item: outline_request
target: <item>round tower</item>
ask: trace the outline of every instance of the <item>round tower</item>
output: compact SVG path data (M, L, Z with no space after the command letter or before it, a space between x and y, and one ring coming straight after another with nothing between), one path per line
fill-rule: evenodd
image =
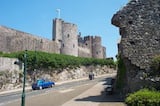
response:
M78 41L77 26L75 24L67 23L64 22L62 25L62 40L61 49L61 53L64 54L76 56L78 56Z
M96 36L93 38L92 47L92 57L95 58L103 58L103 47L101 45L101 37Z

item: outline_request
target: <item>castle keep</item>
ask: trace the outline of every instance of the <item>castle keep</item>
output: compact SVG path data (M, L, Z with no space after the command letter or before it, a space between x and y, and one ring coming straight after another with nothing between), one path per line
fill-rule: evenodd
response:
M0 26L0 51L3 52L14 52L19 51L30 50L34 51L34 50L47 52L52 53L64 54L69 55L77 56L81 57L106 58L106 49L101 44L101 37L97 36L91 36L81 37L80 33L79 35L78 33L78 29L77 25L63 21L62 19L57 18L53 20L53 29L52 40L48 40L48 39L32 35L32 34L27 33L13 29L2 26Z
M115 14L112 19L112 24L120 28L121 41L118 46L119 52L125 64L126 68L126 84L131 91L133 91L141 88L147 85L147 83L143 80L144 76L151 71L151 63L154 56L159 55L160 55L160 0L131 0L126 6ZM151 86L150 82L148 85Z

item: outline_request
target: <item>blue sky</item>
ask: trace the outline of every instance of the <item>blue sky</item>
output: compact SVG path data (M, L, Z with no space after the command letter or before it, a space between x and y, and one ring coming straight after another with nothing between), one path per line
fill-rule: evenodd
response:
M117 53L117 42L120 37L119 33L119 29L111 24L111 19L113 15L129 1L127 0L0 0L0 25L6 26L12 28L19 30L39 36L50 39L52 39L52 20L58 16L56 9L60 9L60 16L64 21L76 24L78 27L79 32L81 32L82 36L92 35L94 36L96 35L101 36L102 40L102 45L106 47L107 58L108 57L114 57Z

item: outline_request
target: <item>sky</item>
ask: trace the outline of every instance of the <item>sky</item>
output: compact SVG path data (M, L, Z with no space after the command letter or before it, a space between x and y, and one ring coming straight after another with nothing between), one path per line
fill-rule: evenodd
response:
M120 39L119 30L119 29L111 24L111 20L114 14L124 6L127 4L128 0L0 0L0 25L1 25L18 30L29 33L34 35L43 37L51 40L52 38L52 21L59 16L56 10L60 8L60 18L67 22L73 23L77 25L78 27L78 31L82 33L80 34L83 36L89 36L87 35L96 36L100 36L102 40L102 45L107 48L106 49L106 53L107 57L114 57L118 54L117 45L118 39Z

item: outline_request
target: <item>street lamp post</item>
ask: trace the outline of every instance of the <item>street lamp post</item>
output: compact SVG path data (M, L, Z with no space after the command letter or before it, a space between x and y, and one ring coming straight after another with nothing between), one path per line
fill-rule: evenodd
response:
M21 106L25 106L25 88L26 76L27 62L27 50L25 50L24 59L24 64L23 77L23 88L21 102Z

